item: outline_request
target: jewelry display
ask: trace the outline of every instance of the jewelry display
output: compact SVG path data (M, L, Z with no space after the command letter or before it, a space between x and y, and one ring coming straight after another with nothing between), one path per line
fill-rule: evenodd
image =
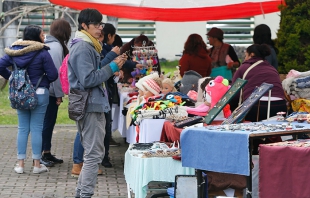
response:
M141 158L156 157L171 157L177 155L178 155L182 152L181 151L178 143L178 147L175 146L175 141L174 143L170 148L167 144L159 142L155 142L153 143L139 143L133 144L129 146L129 152L134 156L143 157Z
M132 57L131 57L133 61L143 65L143 69L134 71L137 72L132 74L136 75L132 77L134 77L137 75L141 75L142 77L146 75L150 74L154 71L157 71L158 67L159 66L154 66L158 64L158 61L157 56L158 52L155 46L146 46L146 42L144 40L143 43L141 47L135 46L133 46Z
M310 141L308 140L298 140L296 141L291 141L279 142L275 143L267 144L267 146L278 146L293 147L310 147Z
M250 110L255 103L268 91L273 88L273 84L263 83L258 87L256 87L254 91L251 94L240 106L236 108L228 118L221 123L224 124L230 124L237 123L241 122Z
M278 112L277 115L277 121L284 121L285 117L284 119L284 115L287 113L285 112Z
M206 129L212 131L232 131L230 132L239 131L258 132L272 132L279 131L294 130L309 129L310 126L304 125L296 125L289 122L285 122L281 124L270 124L262 122L257 122L252 123L247 123L231 124L217 125L213 125L205 126Z
M241 80L243 79L238 78L235 82L231 87L224 95L209 112L205 118L205 122L208 124L210 124L220 112L230 101L234 96L247 82L246 80Z
M199 116L195 116L193 117L189 117L183 120L175 122L174 126L178 128L182 128L188 126L190 126L201 122L205 119L203 117Z
M301 123L302 122L307 121L308 112L294 112L292 113L285 118L286 121L292 122L296 121Z

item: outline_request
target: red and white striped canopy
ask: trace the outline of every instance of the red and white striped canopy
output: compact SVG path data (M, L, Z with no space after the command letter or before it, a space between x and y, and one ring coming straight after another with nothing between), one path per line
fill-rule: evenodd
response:
M279 11L278 6L285 3L284 0L50 0L51 3L80 10L87 8L94 8L98 10L103 14L120 18L126 18L140 20L148 20L159 21L174 22L197 21L219 20L224 19L241 18L270 13Z

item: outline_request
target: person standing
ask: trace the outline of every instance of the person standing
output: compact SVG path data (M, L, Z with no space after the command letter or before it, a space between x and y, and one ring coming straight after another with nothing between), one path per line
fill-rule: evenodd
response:
M118 46L120 49L123 45L123 42L121 37L117 34L115 34L114 41L112 45L114 46Z
M49 53L48 54L49 47L44 44L44 33L41 27L34 25L29 25L24 29L23 36L23 40L14 42L11 47L5 49L6 55L0 59L0 75L8 80L12 72L6 68L13 65L13 61L15 62L18 68L23 68L28 67L27 71L31 82L34 87L38 87L36 91L38 98L38 104L35 109L29 110L23 110L17 109L18 121L17 148L17 154L18 164L14 169L15 172L20 174L24 173L24 161L26 157L27 145L29 133L31 133L31 140L33 164L33 173L37 174L48 171L45 165L40 164L42 144L42 133L44 118L49 100L49 85L58 78L58 72ZM42 79L40 83L40 79Z
M201 75L202 77L206 77L210 75L212 66L211 63L211 59L208 52L207 47L201 36L197 34L191 34L187 39L184 45L183 55L179 61L179 65L181 66L180 70L180 74L183 78L184 72L191 70L195 71Z
M101 163L101 165L107 168L111 168L112 166L109 155L109 149L110 145L113 146L119 146L120 144L116 142L112 139L112 113L110 110L109 112L105 113L106 121L106 135L104 140L105 148L105 155L103 160ZM109 52L114 48L113 43L115 40L116 33L116 29L112 24L108 23L106 23L104 27L102 32L103 34L103 39L102 43L103 48L101 53L103 57L106 57L108 53ZM115 97L119 100L117 85L114 80L114 76L111 76L105 83L108 93L110 108L112 108L112 105L113 97Z
M71 176L73 177L77 177L79 176L83 166L83 161L84 149L82 144L81 143L80 138L80 134L81 133L77 132L74 143L73 154L73 166L71 172ZM102 49L101 54L101 65L107 65L112 61L118 56L120 51L119 47L113 47L110 51L103 55L104 49ZM109 116L110 111L106 113L105 114L106 124L105 128L106 130L106 134L104 139L105 151L105 157L107 152L108 154L109 152L109 147L110 145L108 140L110 139L111 133L109 136L109 124L108 120L112 120ZM107 163L103 164L104 163L100 163L107 168L113 167L108 156L107 157ZM100 43L101 45L104 39L104 34L103 29L99 38ZM98 173L98 175L102 175L103 171L99 168ZM106 27L107 24L103 25ZM109 79L112 78L111 76ZM105 161L104 158L103 161Z
M110 107L107 96L107 93L103 84L110 77L121 68L125 61L125 60L119 57L117 58L107 66L102 66L100 60L100 55L102 47L98 40L100 36L103 26L101 13L95 9L83 9L78 16L78 30L71 44L70 52L70 56L68 60L68 74L70 89L88 90L91 92L88 99L86 111L84 117L78 121L76 121L77 129L80 134L81 140L84 150L83 168L79 176L75 194L75 197L81 197L85 198L92 197L96 183L99 166L98 164L102 162L104 155L104 147L105 125L106 123L104 113L110 111Z
M222 74L225 79L231 80L234 73L236 69L240 66L240 62L236 53L234 49L231 45L228 44L223 42L224 37L224 33L221 29L214 27L210 29L210 30L207 34L210 46L211 45L212 46L210 50L210 56L212 60L212 68L211 77L215 77ZM222 70L218 71L222 73L219 73L215 74L214 72L224 66L230 71Z
M121 54L125 53L128 54L128 59L124 65L123 68L124 77L122 81L126 83L130 82L129 79L133 78L131 74L131 72L135 69L133 68L143 69L144 67L141 63L132 60L134 48L137 47L141 47L154 46L155 51L157 51L155 48L154 43L146 36L142 34L137 37L134 38L130 41L122 46L121 50ZM153 57L153 67L152 65L153 71L158 71L158 75L161 75L161 69L158 56L156 52L156 56Z
M50 84L49 93L50 93L49 98L49 104L48 104L44 120L42 135L42 148L43 154L41 159L41 163L49 167L53 166L58 163L63 163L63 160L57 158L51 154L51 146L52 136L57 117L58 109L59 106L62 102L62 98L64 95L60 82L59 77L57 80ZM45 42L50 48L49 52L57 69L59 69L65 56L70 52L66 46L70 38L71 34L71 28L69 23L64 19L57 19L53 21L50 27L50 35L47 35Z
M265 57L265 61L266 59L276 70L278 67L277 53L278 49L275 46L275 45L271 38L271 31L268 25L264 24L260 24L254 28L254 32L253 37L254 44L266 44L269 46L271 53L269 56Z

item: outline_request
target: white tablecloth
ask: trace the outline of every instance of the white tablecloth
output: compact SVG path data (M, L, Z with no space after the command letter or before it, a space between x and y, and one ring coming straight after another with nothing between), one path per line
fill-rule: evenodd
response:
M144 119L140 124L140 130L139 139L139 143L148 143L156 141L160 141L161 134L164 122L165 122L165 119ZM126 131L126 141L131 144L134 143L136 143L136 134L137 136L136 127L134 126L129 126L131 127L127 130Z
M135 194L135 198L145 198L147 194L147 186L149 182L153 181L157 181L174 182L175 180L175 175L194 175L195 171L193 168L183 167L180 161L174 160L170 157L163 157L141 158L130 155L128 151L126 151L125 156L124 172L126 181L129 186Z
M123 137L126 137L126 121L125 116L122 114L123 106L124 108L123 104L129 101L128 93L130 92L119 92L120 100L120 106L116 105L118 104L113 104L112 107L112 121L113 119L112 127L112 131L118 130Z
M141 122L140 126L139 143L148 143L156 141L160 141L161 134L165 120L166 119L145 119Z

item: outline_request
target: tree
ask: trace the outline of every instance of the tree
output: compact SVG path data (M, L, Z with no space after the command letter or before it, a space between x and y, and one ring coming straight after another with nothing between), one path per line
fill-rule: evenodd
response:
M280 28L277 34L276 45L279 51L278 55L279 65L279 73L288 73L292 69L299 71L306 71L310 70L310 8L310 0L286 0L286 5L280 5L281 15L280 24Z

